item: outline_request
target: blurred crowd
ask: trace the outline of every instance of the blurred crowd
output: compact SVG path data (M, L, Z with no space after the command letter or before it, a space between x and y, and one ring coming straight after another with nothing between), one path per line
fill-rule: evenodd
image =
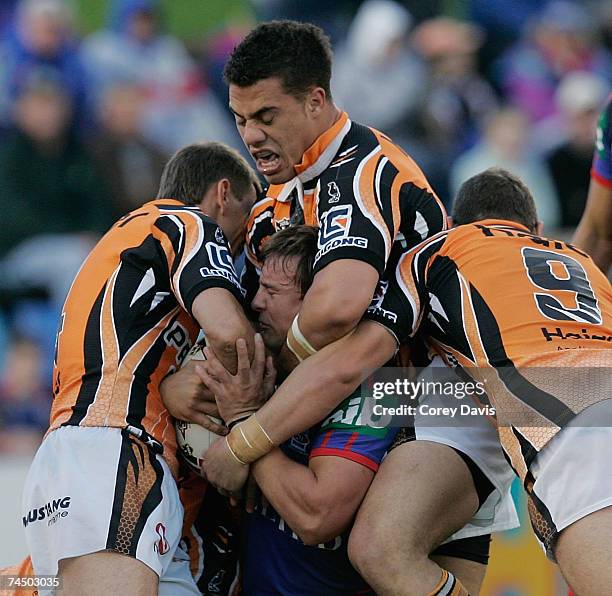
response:
M64 298L73 276L97 238L121 215L155 197L162 166L171 153L186 143L215 139L242 149L227 103L221 72L230 51L256 20L287 18L316 22L331 35L335 56L332 92L335 100L355 120L382 130L402 146L418 162L448 208L460 183L490 165L501 165L522 177L531 189L547 230L568 236L581 217L587 195L597 116L612 86L612 5L609 1L531 0L396 0L243 0L252 22L203 23L201 39L179 39L166 25L163 2L156 0L109 0L105 26L85 35L73 3L66 0L3 0L0 4L0 382L0 452L32 452L48 424L54 340Z

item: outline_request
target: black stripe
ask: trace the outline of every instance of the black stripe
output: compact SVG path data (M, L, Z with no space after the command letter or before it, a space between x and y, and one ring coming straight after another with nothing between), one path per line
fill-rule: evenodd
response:
M106 283L101 290L93 305L86 324L83 342L84 362L83 360L84 373L81 379L81 385L75 403L72 407L72 414L69 420L61 426L79 425L85 416L88 408L93 402L101 380L103 361L100 331L100 322L103 299L106 288Z
M531 465L531 464L538 453L534 447L516 428L512 427L512 431L518 442L521 450L522 457L526 464L528 469ZM532 481L531 474L528 473L523 481L526 483Z
M143 428L142 422L146 414L147 399L149 398L149 385L151 377L158 367L165 351L168 347L165 336L165 332L173 326L179 315L173 317L155 342L149 348L140 363L133 372L133 379L130 391L127 419L127 423L138 428ZM184 345L190 345L186 341Z
M181 228L171 219L168 217L162 217L155 222L155 226L163 232L164 232L171 242L176 256L175 257L170 276L174 275L181 261L185 245L185 237L187 232L184 223L179 219L181 222Z
M395 178L399 171L389 159L382 169L379 186L381 195L377 197L377 204L382 205L382 209L381 214L383 218L391 236L393 237L394 233L393 211L391 189ZM377 164L377 170L380 162L386 156L381 156ZM376 173L375 171L374 182L374 190L376 190ZM399 228L400 222L396 222Z
M117 550L117 543L118 531L122 513L125 495L125 490L127 479L127 470L130 463L133 467L136 478L139 470L131 445L132 438L124 431L121 432L122 439L115 483L115 489L111 517L107 536L106 549Z
M508 356L505 350L497 322L492 312L476 288L470 284L470 294L476 315L478 328L489 363L497 369L500 378L508 390L518 399L529 406L548 420L560 427L564 426L575 417L575 413L566 405L555 396L539 388L523 377Z
M448 322L440 315L429 309L429 317L424 323L424 332L428 335L462 354L473 362L475 358L464 330L461 296L461 288L457 272L457 266L452 259L446 256L437 256L429 270L427 284L427 290L438 299L448 317ZM432 322L429 318L434 319L437 323Z
M135 527L130 548L130 555L135 556L139 540L145 527L149 517L161 502L163 497L161 487L164 475L164 471L161 464L154 453L147 449L145 451L149 458L149 462L155 471L156 475L156 479L151 489L145 499L142 507L141 512Z

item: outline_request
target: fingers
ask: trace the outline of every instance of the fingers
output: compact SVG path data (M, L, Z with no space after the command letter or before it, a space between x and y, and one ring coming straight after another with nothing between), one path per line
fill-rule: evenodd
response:
M192 421L212 432L218 435L223 436L228 434L229 430L224 426L213 421L209 416L197 412L192 413Z
M193 405L193 409L196 411L209 416L213 416L217 418L221 418L216 402L198 402Z
M261 334L257 333L254 337L254 344L253 373L255 379L261 379L264 373L265 364L266 358L266 351L264 343Z
M226 378L229 374L221 362L214 354L214 353L209 346L203 349L207 359L198 364L198 366L203 366L207 370L209 374L219 379Z
M250 367L250 363L247 344L243 338L236 339L237 367L237 373L241 378L242 382L248 382Z
M202 365L198 364L195 368L196 372L202 381L208 388L213 394L219 393L222 387L222 384L215 377L211 376L208 372Z

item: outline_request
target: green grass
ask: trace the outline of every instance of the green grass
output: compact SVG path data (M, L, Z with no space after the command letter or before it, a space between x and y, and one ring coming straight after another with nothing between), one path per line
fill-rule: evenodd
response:
M251 16L251 12L245 0L161 0L168 31L182 38L190 40L200 39L210 30L214 29L225 22L243 22ZM87 33L104 27L106 23L107 6L111 3L106 0L73 0L78 12L78 18L82 32Z

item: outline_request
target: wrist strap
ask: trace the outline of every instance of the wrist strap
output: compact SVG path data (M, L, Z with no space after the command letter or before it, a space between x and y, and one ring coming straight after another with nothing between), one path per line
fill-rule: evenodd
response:
M246 420L234 426L226 438L228 446L236 460L244 464L248 464L258 459L272 450L275 446L265 429L258 422L254 413Z

